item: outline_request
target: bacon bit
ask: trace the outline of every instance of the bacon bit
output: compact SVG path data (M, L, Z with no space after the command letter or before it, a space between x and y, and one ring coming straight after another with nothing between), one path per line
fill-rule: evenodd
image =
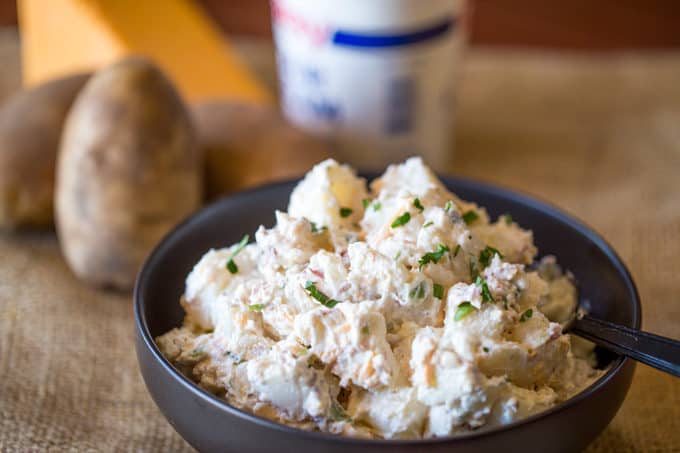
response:
M313 274L322 279L324 278L324 274L322 271L310 268L309 267L309 271Z
M374 375L375 371L374 367L372 361L373 363L372 356L367 362L362 372L362 376L367 379Z
M436 379L434 367L432 364L428 363L425 367L425 375L426 381L429 387L434 387L436 384Z
M443 302L442 305L438 311L435 318L435 327L439 327L443 326L444 321L445 317L445 305Z
M435 351L433 349L425 356L425 376L427 384L431 387L434 387L436 384L436 379L434 367L431 361Z

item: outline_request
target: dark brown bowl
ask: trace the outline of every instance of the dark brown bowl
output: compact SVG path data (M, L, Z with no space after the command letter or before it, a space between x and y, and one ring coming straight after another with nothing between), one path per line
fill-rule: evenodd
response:
M223 247L236 242L246 233L253 233L260 224L272 225L274 209L284 209L295 182L284 182L263 187L224 198L202 210L174 229L156 248L147 260L138 277L134 294L134 307L136 326L136 350L141 371L151 396L170 423L183 438L200 451L267 452L387 452L391 453L436 452L502 452L506 451L571 452L582 450L609 424L622 403L631 383L635 364L630 360L599 350L600 364L609 366L608 371L595 383L579 395L547 411L505 426L480 430L455 437L424 440L361 440L296 429L267 420L235 408L200 388L184 376L163 357L154 341L155 337L181 324L184 314L178 301L184 290L185 277L207 249ZM519 224L534 231L535 242L541 254L555 254L562 265L573 273L578 285L581 303L587 305L594 316L635 328L640 328L641 310L637 290L624 264L608 244L588 227L552 206L527 196L489 185L464 179L443 177L444 184L461 197L486 207L492 217L509 212Z

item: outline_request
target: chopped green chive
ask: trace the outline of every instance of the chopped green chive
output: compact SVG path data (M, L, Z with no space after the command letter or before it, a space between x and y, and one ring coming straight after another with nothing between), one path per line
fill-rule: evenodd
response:
M339 213L342 218L346 218L350 216L353 212L352 208L342 207L339 209Z
M470 275L473 280L478 277L478 272L476 268L475 258L471 256L469 259L469 267Z
M391 227L394 228L402 226L409 222L411 218L411 216L409 212L405 212L405 213L398 217L392 222Z
M462 218L466 225L469 225L479 218L478 214L473 210L469 210L462 215Z
M249 236L247 233L241 240L238 244L236 248L232 253L226 264L226 268L232 274L236 274L238 271L238 267L234 261L234 259L243 249L247 244L249 240Z
M423 228L426 228L434 224L433 223L432 221L431 221L426 222L423 226Z
M401 250L399 250L396 254L394 258L395 261L398 260L401 255Z
M464 318L477 309L468 301L465 301L459 304L454 315L454 321L458 321Z
M504 220L506 224L507 225L512 225L513 221L513 219L511 215L510 214L507 214L503 215Z
M339 403L333 402L330 408L329 413L330 418L334 421L342 421L349 420L350 418L342 407Z
M489 352L489 348L488 347L484 347L482 348L485 353L488 353Z
M241 356L230 351L226 351L224 355L228 357L234 363L237 365L242 363L246 361L241 357Z
M520 318L520 322L525 322L532 317L533 313L533 311L530 307L530 309L528 309L522 314Z
M420 198L415 198L413 202L414 207L416 207L420 212L424 211L424 207L421 203L419 199Z
M490 246L486 246L479 254L479 262L483 267L487 267L490 263L492 259L494 254L496 254L502 259L504 258L502 254L496 249Z
M248 305L248 309L252 311L260 311L264 309L266 305L262 304L250 304L252 305Z
M315 299L320 303L325 306L329 308L333 308L339 301L330 298L322 292L316 288L315 284L311 281L307 281L305 287L311 297Z
M425 264L432 263L436 263L442 258L445 253L449 251L449 247L439 243L437 250L433 252L429 252L422 256L418 261L419 265L420 270Z
M364 199L362 199L362 204L364 209L366 209L370 204L370 199L366 198Z
M317 356L313 355L307 360L307 364L308 368L312 368L318 370L323 370L325 367L324 363L317 357Z
M425 281L421 281L417 286L413 288L409 294L410 298L418 297L416 298L420 299L424 298L425 294L425 289L426 283Z
M373 210L376 212L380 210L382 206L382 203L378 201L373 204Z
M481 288L482 300L482 302L494 302L494 300L489 290L487 283L485 279L478 275L475 282L475 285Z
M439 299L443 299L444 289L442 285L435 283L433 285L433 294L435 298Z
M205 355L206 353L202 349L198 348L197 348L190 353L190 357L193 358L199 358Z
M314 233L321 233L329 228L326 227L328 226L324 226L318 227L315 222L311 221L310 222L311 228L311 232Z
M459 244L455 247L453 256L456 257L459 253L461 249L461 245Z
M444 211L448 213L452 208L453 206L453 202L451 201L447 201L444 207Z

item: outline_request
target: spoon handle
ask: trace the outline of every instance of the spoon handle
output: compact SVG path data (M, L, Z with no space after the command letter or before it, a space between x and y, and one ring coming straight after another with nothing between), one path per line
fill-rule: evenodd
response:
M586 315L576 319L572 327L571 331L607 349L631 358L648 365L676 376L680 378L680 341L674 340L609 322L599 320Z

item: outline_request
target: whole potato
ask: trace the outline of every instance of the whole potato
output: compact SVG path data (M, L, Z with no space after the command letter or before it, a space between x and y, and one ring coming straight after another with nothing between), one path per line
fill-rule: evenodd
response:
M67 114L77 94L88 79L89 74L80 74L44 83L34 88L22 91L9 98L0 108L0 228L11 229L24 227L35 228L47 228L53 226L53 209L55 164L63 125Z
M211 199L235 190L273 180L301 175L314 165L330 155L329 147L320 139L305 133L287 123L274 107L222 101L213 101L192 105L191 110L198 134L199 143L205 158L206 195Z
M190 118L176 90L156 66L144 58L130 57L96 73L79 94L66 121L57 167L56 208L57 231L67 262L78 277L96 285L127 289L133 285L137 271L150 250L171 227L198 207L201 199L202 167Z

